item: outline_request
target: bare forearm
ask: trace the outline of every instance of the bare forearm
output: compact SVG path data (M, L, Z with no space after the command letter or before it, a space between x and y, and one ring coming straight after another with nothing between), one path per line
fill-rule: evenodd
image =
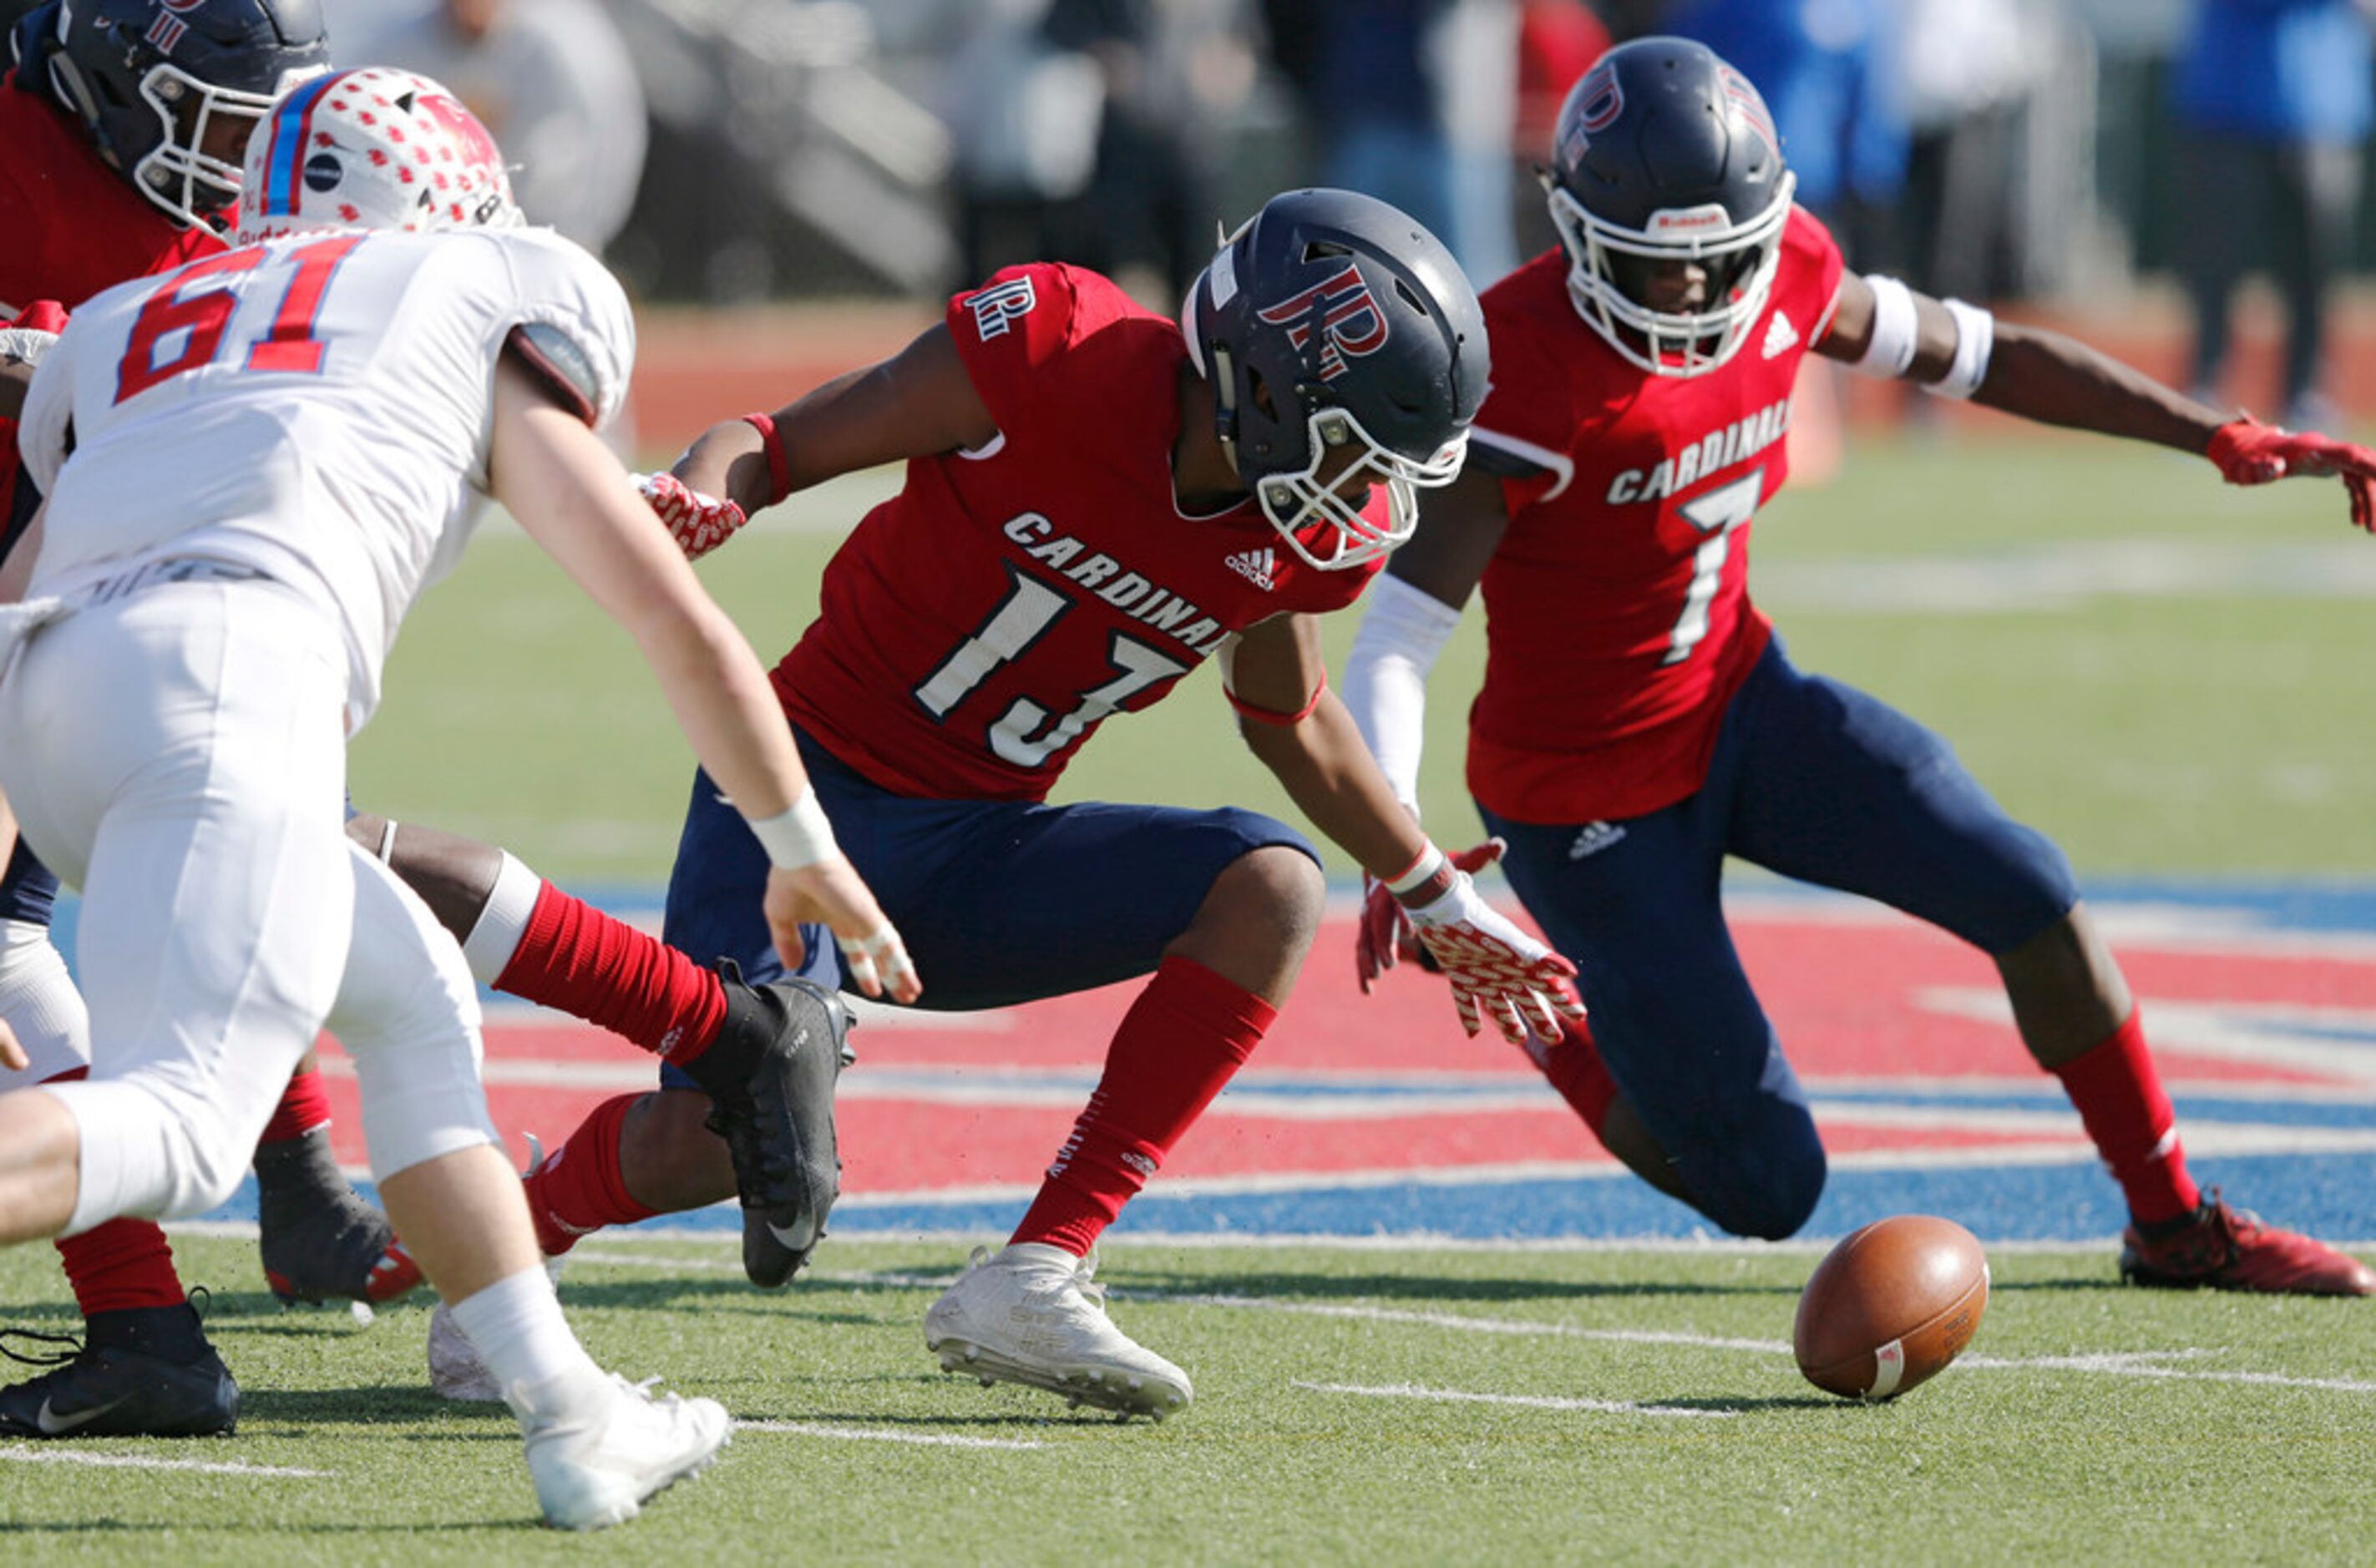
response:
M1327 692L1307 718L1290 726L1248 722L1241 725L1249 748L1279 780L1293 802L1317 829L1375 876L1387 879L1406 871L1426 848L1426 837L1400 804L1363 743L1348 712L1333 692Z
M720 789L747 818L769 818L787 808L806 780L787 725L763 669L731 622L713 606L705 605L689 615L660 620L636 631L636 641L692 749Z
M1972 400L2039 422L2148 442L2197 455L2206 451L2213 433L2229 417L2162 385L2148 376L2061 334L1999 321L1987 377Z

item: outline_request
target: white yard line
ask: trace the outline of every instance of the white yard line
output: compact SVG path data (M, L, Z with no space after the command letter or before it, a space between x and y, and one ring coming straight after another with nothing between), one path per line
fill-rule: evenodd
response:
M71 1448L37 1448L0 1446L0 1461L51 1464L276 1479L331 1479L332 1472L292 1467L256 1465L232 1461L220 1462L152 1457L131 1455L103 1454Z
M1578 1397L1491 1394L1473 1391L1430 1388L1415 1384L1365 1385L1297 1382L1291 1386L1311 1391L1370 1397L1413 1399L1436 1402L1481 1404L1555 1410L1667 1417L1731 1419L1738 1411Z
M737 1420L735 1431L787 1433L837 1440L882 1442L975 1450L1037 1451L1049 1445L1037 1440L984 1438L966 1435L917 1432L805 1422Z

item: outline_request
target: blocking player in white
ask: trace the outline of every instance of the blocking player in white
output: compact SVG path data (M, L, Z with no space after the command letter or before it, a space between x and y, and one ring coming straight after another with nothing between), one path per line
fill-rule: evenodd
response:
M758 663L594 434L622 400L633 352L633 322L619 287L588 254L549 232L519 228L499 153L481 125L432 81L369 68L314 79L280 98L249 143L237 250L101 294L79 310L33 380L20 432L27 464L48 498L26 600L0 613L0 776L29 842L86 897L79 950L91 997L92 1077L0 1095L0 1244L77 1231L114 1216L187 1217L226 1198L291 1065L327 1022L355 1059L372 1164L388 1211L506 1394L548 1521L578 1527L619 1522L655 1490L707 1463L727 1438L727 1414L712 1400L656 1399L594 1366L562 1318L479 1085L476 996L459 953L420 900L342 832L345 738L372 714L395 630L422 588L453 564L490 493L636 639L696 751L771 848L766 917L792 956L802 918L881 951L888 923L831 841Z

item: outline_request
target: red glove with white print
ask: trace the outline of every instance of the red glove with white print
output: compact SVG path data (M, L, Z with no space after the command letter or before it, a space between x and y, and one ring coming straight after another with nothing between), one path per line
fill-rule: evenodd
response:
M715 498L687 487L669 472L634 476L640 493L667 528L688 559L698 560L744 526L748 518L740 505L730 499Z
M2348 493L2353 524L2365 531L2376 532L2376 451L2315 433L2295 433L2263 423L2247 415L2218 427L2205 453L2228 482L2240 485L2259 484L2287 477L2341 477Z
M1574 966L1491 909L1476 891L1471 875L1432 845L1417 864L1389 884L1429 954L1437 961L1451 984L1455 1008L1465 1030L1473 1038L1481 1028L1480 1014L1489 1016L1508 1042L1523 1045L1530 1028L1548 1037L1559 1033L1561 1016L1581 1019L1585 1012L1573 992ZM1506 846L1495 838L1466 857L1480 868L1498 857Z
M1441 967L1421 944L1405 909L1385 885L1364 873L1364 906L1357 931L1357 975L1362 994L1370 994L1380 976L1401 962L1411 962L1432 973L1442 973ZM1448 856L1449 864L1456 870L1473 874L1495 861L1505 846L1502 840L1492 839Z

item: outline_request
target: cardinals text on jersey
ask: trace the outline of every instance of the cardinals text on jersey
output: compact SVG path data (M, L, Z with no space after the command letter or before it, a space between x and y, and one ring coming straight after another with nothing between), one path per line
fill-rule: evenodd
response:
M914 461L902 493L870 512L826 568L820 615L778 668L775 684L790 718L828 751L885 790L927 798L1042 799L1086 737L1110 714L1148 707L1234 633L1279 612L1331 611L1352 601L1376 568L1323 572L1274 547L1279 536L1251 500L1214 516L1188 517L1178 508L1170 468L1188 356L1176 325L1135 304L1105 278L1067 266L1015 268L951 302L946 325L1000 434L979 450Z

